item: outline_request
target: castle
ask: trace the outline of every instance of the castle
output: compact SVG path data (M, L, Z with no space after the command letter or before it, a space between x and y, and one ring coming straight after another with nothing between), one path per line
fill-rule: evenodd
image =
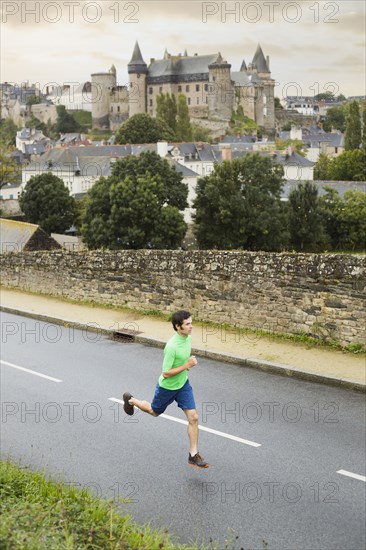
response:
M182 94L186 96L191 119L228 122L234 110L241 106L245 115L252 119L260 126L269 131L275 128L274 92L275 80L270 77L269 57L265 57L259 44L251 63L247 66L244 59L239 72L231 72L231 65L218 53L207 55L188 55L186 50L184 54L172 55L166 50L162 59L151 59L149 66L144 61L137 41L131 59L128 65L129 87L117 86L115 66L107 73L92 73L92 115L94 127L115 129L125 119L138 113L146 113L156 116L157 96L161 93Z

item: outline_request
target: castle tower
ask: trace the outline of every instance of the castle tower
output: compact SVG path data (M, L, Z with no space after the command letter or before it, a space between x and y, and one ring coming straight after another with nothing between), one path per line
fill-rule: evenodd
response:
M116 84L116 75L115 71L110 71L106 73L95 73L91 75L92 99L92 124L93 128L102 129L109 129L109 123L110 101L112 91Z
M136 42L131 60L128 65L128 72L130 81L129 94L129 116L140 113L146 113L146 76L148 71L147 66L142 57L138 42Z
M256 94L255 111L255 119L258 125L265 127L267 129L274 129L275 125L274 89L275 85L275 81L271 77L271 73L269 65L269 57L265 58L261 47L259 43L252 62L248 68L248 74L255 75Z
M230 120L234 104L234 87L231 79L230 72L231 66L219 53L217 59L208 66L209 72L209 82L208 103L209 117L214 117L223 120Z

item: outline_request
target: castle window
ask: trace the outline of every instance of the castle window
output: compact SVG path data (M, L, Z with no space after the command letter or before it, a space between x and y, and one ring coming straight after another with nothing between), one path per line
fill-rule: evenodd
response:
M153 94L153 88L151 87L149 87L149 94Z
M188 85L186 85L186 92L189 92L190 90L190 86Z
M163 87L159 87L159 93L162 93L163 91Z
M113 114L113 106L111 106L111 111Z
M206 95L206 105L208 102L208 97Z
M187 98L187 101L188 105L191 105L191 98Z
M120 112L120 106L117 106L117 111Z
M200 90L200 85L198 84L196 84L196 91L199 92Z
M152 99L150 99L149 102L149 106L152 107L153 103Z
M178 92L182 92L182 86L180 85L178 85Z
M197 106L199 103L199 97L197 97Z
M208 89L208 84L205 84L204 87L204 89L207 93Z

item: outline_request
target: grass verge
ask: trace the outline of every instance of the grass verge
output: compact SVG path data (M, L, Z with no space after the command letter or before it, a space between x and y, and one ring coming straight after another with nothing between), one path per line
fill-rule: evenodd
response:
M64 485L46 478L43 474L17 466L9 461L0 461L0 494L1 498L0 549L11 550L15 548L23 550L55 549L64 550L98 550L102 549L117 550L160 550L204 550L204 546L187 546L176 543L166 530L153 530L149 525L141 526L131 520L130 515L122 515L123 502L117 503L95 498L90 491ZM215 546L209 548L215 550Z

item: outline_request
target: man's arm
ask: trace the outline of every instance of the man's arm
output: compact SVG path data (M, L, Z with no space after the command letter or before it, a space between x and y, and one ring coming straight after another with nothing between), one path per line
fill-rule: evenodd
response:
M197 361L195 357L196 356L191 356L187 362L182 365L164 372L162 374L164 379L165 378L169 378L176 375L185 370L188 370L196 365L197 365Z

